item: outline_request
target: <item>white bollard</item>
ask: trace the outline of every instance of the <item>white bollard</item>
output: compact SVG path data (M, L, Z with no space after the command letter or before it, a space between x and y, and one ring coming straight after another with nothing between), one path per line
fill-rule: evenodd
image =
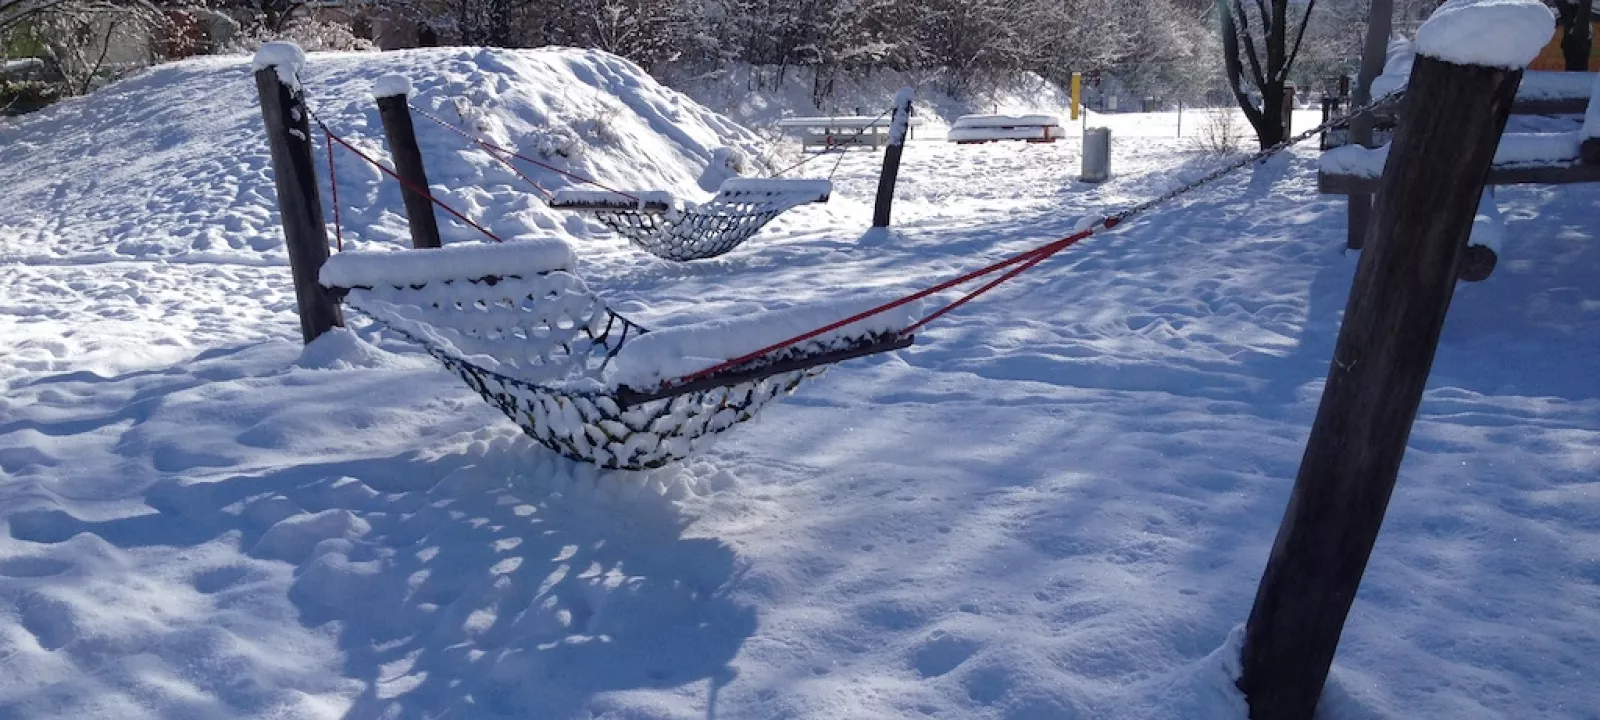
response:
M1080 179L1084 182L1098 183L1107 181L1110 177L1111 147L1111 130L1105 126L1084 129L1082 147L1082 169Z

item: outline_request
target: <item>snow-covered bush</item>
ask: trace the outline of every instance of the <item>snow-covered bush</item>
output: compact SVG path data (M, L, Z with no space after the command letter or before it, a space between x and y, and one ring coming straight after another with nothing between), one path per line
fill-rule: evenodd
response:
M1195 148L1206 154L1222 156L1240 153L1250 134L1232 108L1212 108L1203 112L1198 132L1194 139Z
M273 41L291 41L307 51L373 51L378 49L372 41L357 36L347 24L300 17L292 20L285 25L282 30L274 31L262 26L243 31L232 40L225 49L230 52L252 53L265 43Z

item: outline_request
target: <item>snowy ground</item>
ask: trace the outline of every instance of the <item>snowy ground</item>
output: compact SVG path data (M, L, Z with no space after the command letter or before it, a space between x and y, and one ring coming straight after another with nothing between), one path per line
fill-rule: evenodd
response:
M602 475L553 457L411 347L369 329L333 336L302 352L245 62L183 63L0 131L0 576L0 717L167 718L677 717L1243 718L1227 671L1311 421L1356 257L1343 252L1343 202L1316 195L1311 147L1080 246L925 332L913 349L841 366L685 466L651 473ZM1502 189L1510 243L1493 279L1459 291L1390 514L1341 644L1324 718L1600 718L1600 378L1593 371L1600 335L1600 249L1592 234L1600 189L1572 187ZM579 221L544 209L506 173L439 130L421 130L434 181L503 232L556 234L573 241L589 283L645 322L672 324L870 288L912 288L1067 233L1079 219L1149 197L1214 164L1168 133L1174 115L1116 116L1115 179L1099 187L1076 182L1077 143L908 146L891 236L864 239L879 156L845 155L830 203L791 211L745 247L713 262L660 262ZM760 141L595 56L444 51L313 57L307 80L328 121L381 150L369 80L395 69L414 75L425 107L469 95L508 143L563 125L588 148L574 166L615 181L693 193L712 146ZM340 158L347 246L376 247L403 238L398 192Z

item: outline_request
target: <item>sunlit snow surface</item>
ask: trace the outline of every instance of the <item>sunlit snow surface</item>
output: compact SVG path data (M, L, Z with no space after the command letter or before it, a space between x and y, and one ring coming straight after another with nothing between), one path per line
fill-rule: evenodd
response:
M1237 639L1296 471L1357 257L1343 252L1344 202L1315 194L1313 146L1091 239L926 330L915 348L842 365L687 464L646 474L602 474L546 452L412 346L361 325L301 349L248 58L183 62L0 128L0 659L0 717L112 719L202 717L385 718L1244 718L1231 684ZM1323 718L1593 718L1600 698L1600 466L1600 246L1592 236L1600 188L1572 186L1500 188L1507 242L1493 278L1459 289L1389 515L1344 634ZM1064 235L1084 219L1155 195L1216 165L1176 136L1176 114L1095 116L1115 131L1112 181L1077 183L1078 141L957 146L920 135L906 148L891 232L867 233L880 155L860 151L843 159L829 203L793 209L738 251L708 263L659 262L578 217L547 210L514 176L449 132L417 122L439 194L505 235L552 234L573 244L578 273L620 310L650 326L688 323L864 293L910 290ZM418 106L454 114L453 98L494 138L621 185L706 197L723 178L702 175L720 146L762 159L768 146L615 60L579 52L428 51L310 57L303 77L317 112L341 133L382 153L372 81L391 72L411 77ZM405 243L399 191L347 154L337 158L346 248ZM473 232L441 216L448 242Z

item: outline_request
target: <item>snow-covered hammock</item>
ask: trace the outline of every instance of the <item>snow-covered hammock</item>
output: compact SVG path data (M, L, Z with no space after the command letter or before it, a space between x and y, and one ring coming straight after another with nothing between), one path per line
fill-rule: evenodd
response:
M647 252L669 260L683 261L710 258L724 254L752 236L779 214L801 205L828 201L832 187L830 181L813 179L765 179L731 178L724 182L711 200L699 205L683 203L662 192L634 192L627 194L605 190L559 190L550 201L551 207L593 213L597 219Z
M568 457L609 468L634 470L661 466L689 455L718 433L753 417L758 410L837 361L907 346L913 339L901 334L919 311L913 304L857 322L770 355L686 383L678 380L879 304L883 297L826 303L651 331L610 310L571 270L574 254L560 239L532 239L496 245L452 245L441 249L338 253L324 265L319 280L350 307L420 345L539 442Z

